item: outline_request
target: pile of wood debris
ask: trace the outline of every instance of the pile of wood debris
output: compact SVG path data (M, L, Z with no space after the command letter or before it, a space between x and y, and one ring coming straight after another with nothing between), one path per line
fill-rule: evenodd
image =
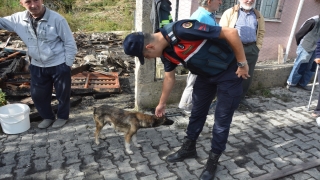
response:
M95 84L99 84L96 82L90 81L90 76L98 79L102 76L129 76L130 73L134 73L135 64L133 58L130 57L124 54L122 47L122 40L121 35L113 33L93 33L89 34L87 33L77 32L73 34L77 44L78 51L74 63L72 73L75 77L72 79L76 82L73 83L75 89L79 88L79 77L84 85L83 87L87 89L94 89ZM17 94L20 89L14 87L18 84L20 88L28 86L29 78L28 68L29 60L27 54L27 49L25 45L15 33L4 31L0 31L0 88L11 95ZM9 87L13 92L5 91ZM84 73L85 77L84 78L78 73ZM112 90L112 92L120 92L120 90L118 91ZM15 77L19 75L20 79ZM101 87L97 88L101 91ZM90 88L90 83L93 86ZM21 94L20 90L19 94Z
M78 51L72 68L72 95L75 102L79 102L79 98L75 97L78 95L86 95L91 94L100 97L103 95L117 94L122 93L119 78L119 76L130 76L130 74L134 73L135 64L133 58L124 54L122 46L122 36L114 33L87 33L77 32L73 34L77 44ZM28 104L32 104L32 101L30 97L30 75L28 69L29 63L29 59L27 55L27 48L16 33L0 30L0 87L7 97L27 97L19 102Z

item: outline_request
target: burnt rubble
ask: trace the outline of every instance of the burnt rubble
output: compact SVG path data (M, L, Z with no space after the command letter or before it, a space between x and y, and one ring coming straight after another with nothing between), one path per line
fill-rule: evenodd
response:
M109 97L113 94L121 94L123 91L123 87L128 88L129 84L122 84L121 77L128 77L133 75L135 67L134 59L131 57L124 54L122 47L122 39L121 35L113 33L91 33L75 32L74 35L78 50L72 69L72 79L71 106L75 106L82 101L82 97L90 95L97 99ZM27 48L16 33L0 30L0 87L5 94L10 103L15 102L23 103L29 105L31 110L30 117L31 120L39 120L41 119L33 105L30 93L30 76L28 68L30 63L29 58L27 55ZM57 106L57 102L55 99L55 92L53 92L52 97L53 97L52 104L53 110L56 111ZM125 92L130 92L132 90L125 90Z
M122 50L122 36L114 33L87 33L77 32L73 34L77 44L78 51L72 69L72 88L73 94L81 94L106 92L113 93L120 93L121 89L118 78L118 76L129 76L130 73L134 73L135 64L132 58L124 54ZM0 38L1 42L0 47L0 86L7 96L30 96L29 88L30 76L28 71L29 59L27 55L27 49L25 45L15 33L4 31L0 31Z

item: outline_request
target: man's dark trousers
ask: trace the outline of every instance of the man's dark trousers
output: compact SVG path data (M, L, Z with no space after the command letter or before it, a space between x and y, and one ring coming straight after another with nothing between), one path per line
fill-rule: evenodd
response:
M57 118L65 119L69 119L70 102L71 84L71 68L64 63L59 65L51 67L39 67L31 65L29 66L31 77L31 95L37 109L40 115L44 119L50 119L55 120L55 115L51 107L52 93L53 86L55 87L56 97L59 103L58 108L57 114Z
M245 53L246 58L248 63L249 69L249 74L251 77L245 80L243 80L243 92L241 96L241 100L243 100L246 94L247 93L252 82L254 71L258 59L259 51L260 51L256 44L253 44L249 45L243 45Z
M213 137L212 140L212 151L216 154L221 154L225 150L231 122L232 122L232 117L240 102L240 97L242 93L242 78L238 78L238 77L235 73L238 67L237 67L236 63L232 63L228 69L214 77L207 78L202 76L198 76L196 80L193 88L193 92L192 99L193 106L187 129L187 138L191 140L196 140L201 132L205 123L209 108L216 94L218 99L215 112L215 121L212 132Z

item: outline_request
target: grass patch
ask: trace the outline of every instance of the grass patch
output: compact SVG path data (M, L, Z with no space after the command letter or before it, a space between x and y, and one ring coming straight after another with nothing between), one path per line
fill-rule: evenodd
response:
M250 97L253 96L261 96L267 98L274 97L274 95L272 94L270 89L264 88L262 84L260 83L258 83L258 87L255 89L249 89L247 94L246 95Z
M3 106L7 104L6 96L4 92L3 92L1 88L0 89L0 106Z
M282 94L278 95L274 95L274 97L275 97L282 100L284 102L292 102L293 100L292 96L287 94Z
M70 27L73 32L80 30L83 32L95 32L118 31L125 31L132 30L134 26L134 20L135 0L92 0L91 3L86 3L82 0L77 0L73 6L71 12L67 12L61 8L56 11L65 17L68 22ZM13 13L26 10L21 6L19 5L19 1L13 0L3 0L0 4L0 15L1 17L13 14Z
M2 17L13 14L13 13L25 10L21 5L20 7L19 1L9 0L1 0L0 3L0 17Z
M284 102L289 102L293 101L293 99L291 95L287 94L273 94L269 88L264 88L261 83L259 83L257 88L253 90L254 89L249 89L248 93L246 94L250 97L258 96L266 98L270 98L274 97L283 101Z

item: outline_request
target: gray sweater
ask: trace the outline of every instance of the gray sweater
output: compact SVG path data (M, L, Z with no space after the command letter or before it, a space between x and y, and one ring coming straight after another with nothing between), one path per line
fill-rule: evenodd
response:
M65 63L69 66L72 66L77 50L76 43L74 39L73 35L65 18L56 12L46 8L46 11L43 17L39 21L37 28L37 33L34 32L32 24L30 19L30 15L28 11L19 12L6 17L0 18L0 29L5 29L9 31L16 32L28 47L28 54L32 59L30 64L40 67L50 67Z

